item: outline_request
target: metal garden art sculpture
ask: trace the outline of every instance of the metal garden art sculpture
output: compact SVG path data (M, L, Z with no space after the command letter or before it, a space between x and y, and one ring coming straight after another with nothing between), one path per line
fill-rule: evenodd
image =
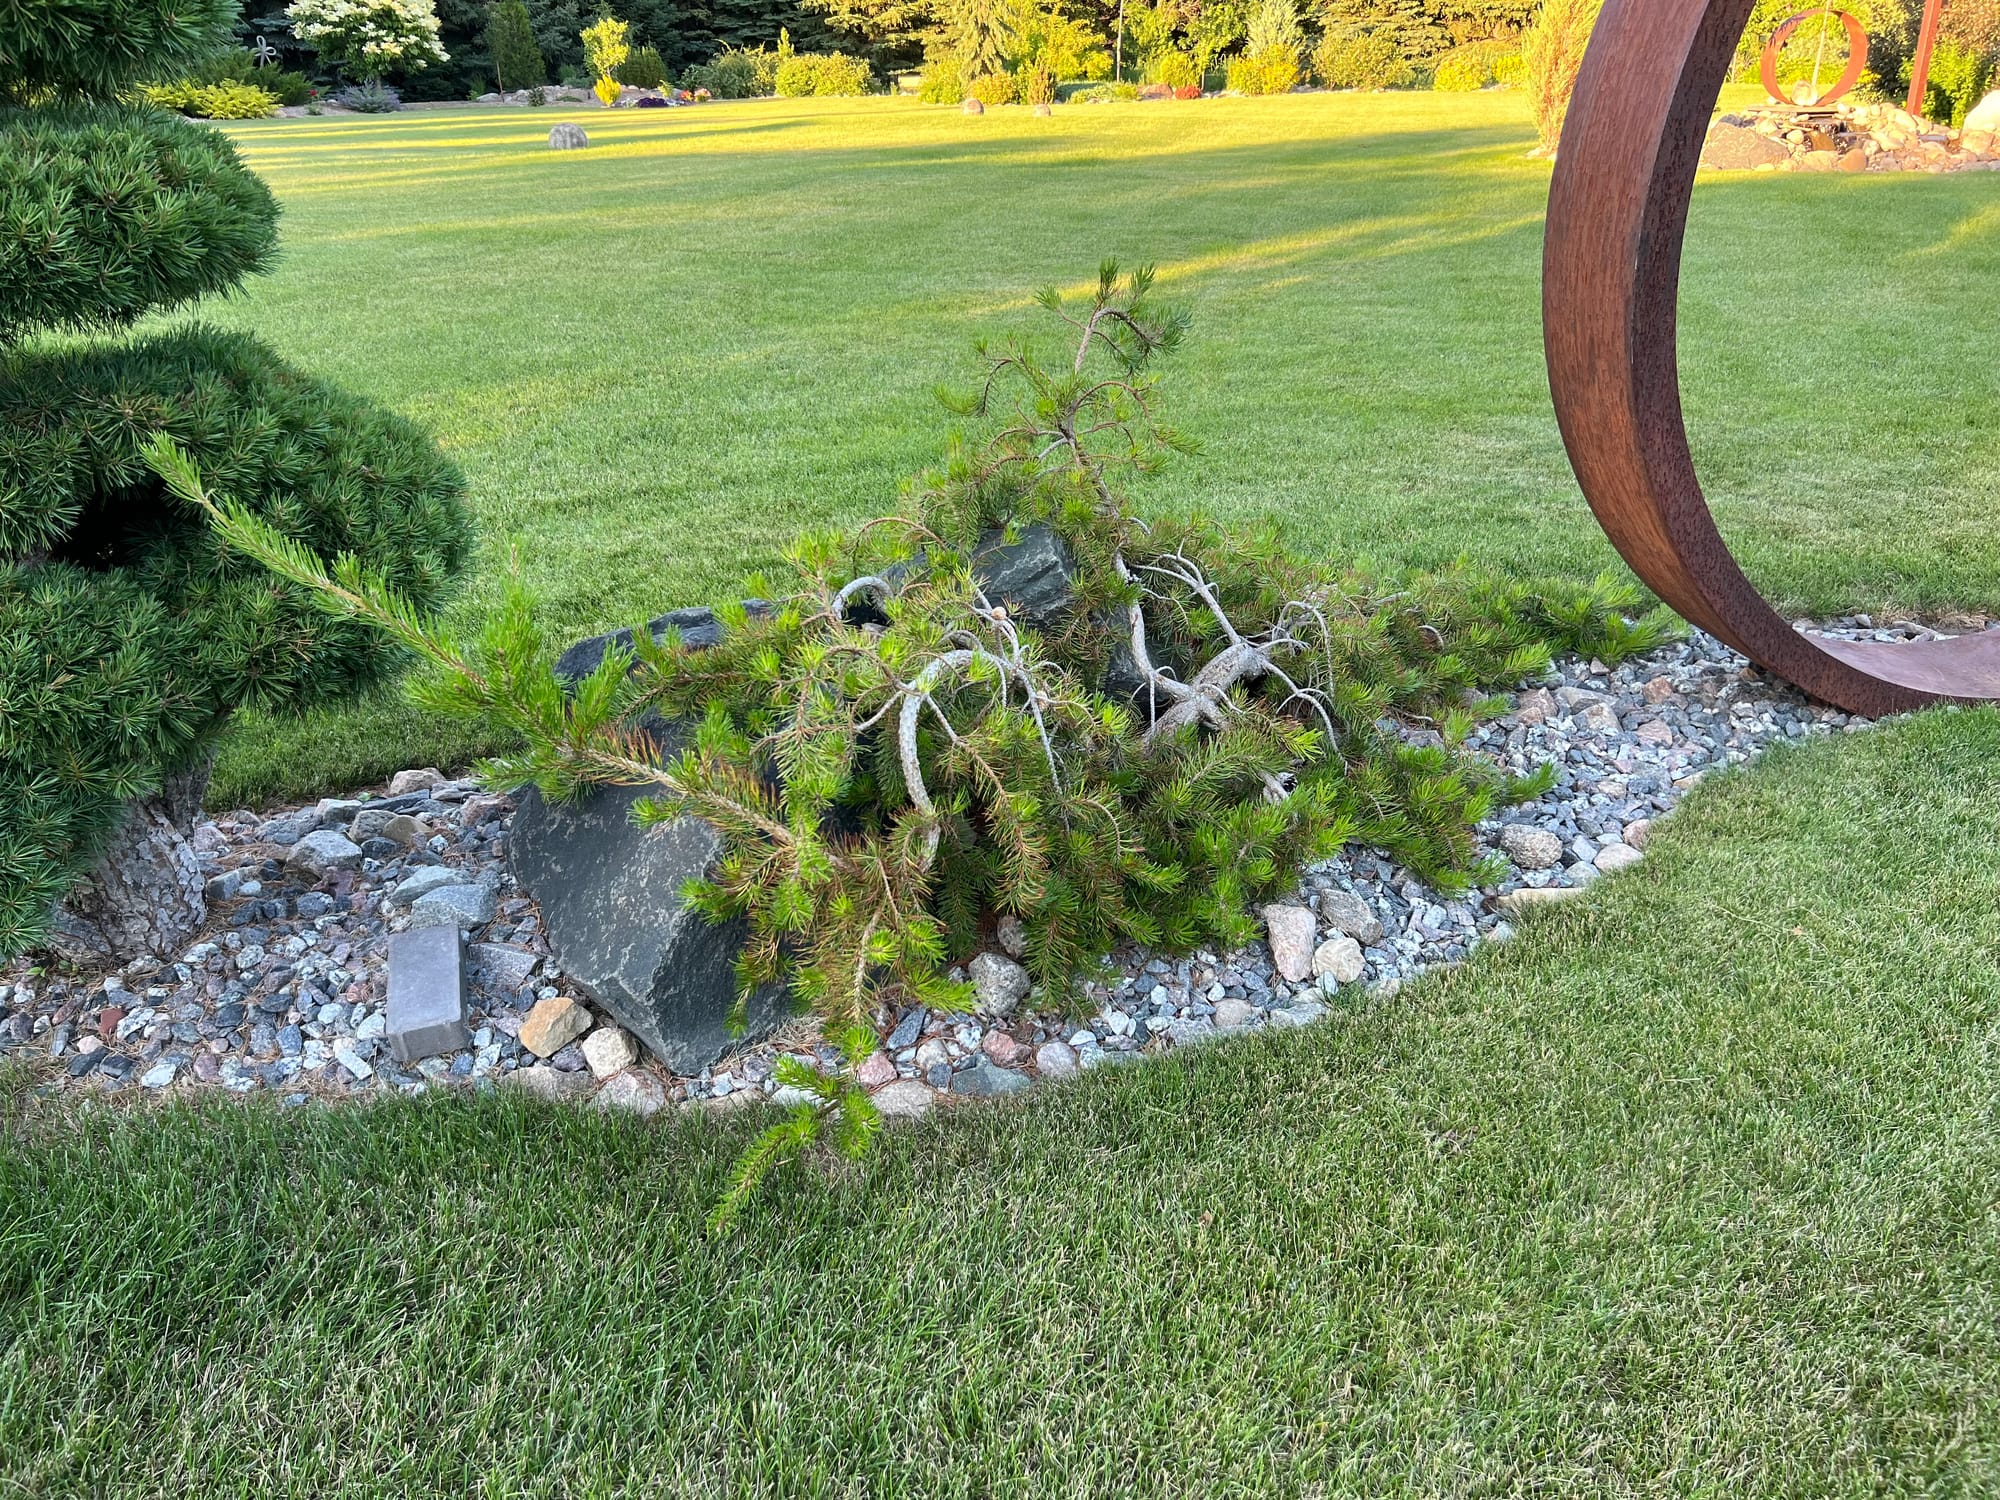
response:
M1869 36L1858 19L1850 13L1830 8L1803 11L1786 19L1777 27L1760 57L1760 79L1770 99L1819 109L1831 105L1846 95L1859 80L1868 63ZM1784 90L1778 75L1778 65L1783 49L1806 21L1821 20L1814 71L1807 98L1801 99ZM1820 69L1832 23L1837 20L1844 27L1848 43L1848 62L1834 85L1823 92L1819 89Z
M1596 517L1633 570L1679 613L1816 698L1871 717L1936 702L2000 700L2000 632L1912 643L1854 642L1796 630L1757 593L1718 534L1693 466L1681 409L1676 358L1678 274L1689 201L1705 130L1754 0L1607 0L1581 68L1561 144L1548 210L1544 274L1545 344L1554 403L1573 467Z

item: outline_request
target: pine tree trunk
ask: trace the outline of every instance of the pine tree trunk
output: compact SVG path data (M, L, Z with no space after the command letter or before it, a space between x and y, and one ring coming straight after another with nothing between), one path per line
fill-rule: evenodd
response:
M206 919L203 875L189 836L200 810L213 763L205 756L197 765L169 779L158 792L133 804L105 854L57 909L50 947L62 957L89 966L122 965L142 956L173 957L200 930Z

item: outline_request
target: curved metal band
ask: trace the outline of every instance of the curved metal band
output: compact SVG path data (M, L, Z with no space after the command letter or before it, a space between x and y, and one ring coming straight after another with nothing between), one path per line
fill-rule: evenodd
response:
M1607 0L1583 62L1564 131L1550 196L1544 260L1545 343L1552 393L1565 443L1582 490L1609 537L1638 575L1680 614L1816 698L1871 717L1940 700L1979 701L2000 698L2000 631L1919 643L1855 643L1796 631L1761 598L1719 536L1694 470L1682 414L1676 352L1678 278L1686 219L1700 152L1713 107L1754 0Z
M1842 22L1849 44L1848 63L1834 86L1811 102L1816 108L1830 105L1846 95L1859 80L1867 65L1869 38L1859 19L1846 11L1823 7L1798 13L1784 20L1772 35L1760 58L1760 79L1769 98L1780 103L1792 102L1782 91L1776 70L1779 53L1804 21L1829 15Z

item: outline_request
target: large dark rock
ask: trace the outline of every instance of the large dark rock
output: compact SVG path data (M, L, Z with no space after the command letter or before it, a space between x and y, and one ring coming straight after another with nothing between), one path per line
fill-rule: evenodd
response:
M553 805L531 787L521 789L508 849L515 876L540 904L544 926L557 962L582 990L675 1071L694 1074L735 1044L772 1029L786 1014L784 990L772 985L749 1004L746 1030L733 1035L726 1024L737 993L734 963L745 936L741 924L712 925L682 903L680 888L687 879L706 876L720 849L719 837L705 822L688 816L646 831L632 821L633 806L651 793L645 788L601 787L574 803ZM706 647L720 641L722 627L709 609L682 609L657 617L648 627L657 640L673 627L687 646ZM563 654L557 672L573 682L595 670L611 646L632 644L630 629L582 640ZM683 743L684 726L653 717L643 726L670 754ZM761 601L749 601L753 614L770 608Z
M766 987L748 1005L746 1032L732 1035L726 1023L737 992L734 963L746 935L740 923L714 925L682 903L681 883L707 874L720 850L719 836L702 820L686 816L647 831L631 821L632 806L648 793L643 789L608 786L571 805L551 806L531 788L523 791L508 845L516 876L537 898L553 952L564 973L665 1063L680 1073L694 1074L740 1041L769 1031L783 1019L787 1009L783 987Z
M1038 629L1057 622L1074 601L1076 566L1067 544L1045 523L1036 523L1023 529L1015 541L1006 543L999 532L989 534L975 550L972 563L974 575L990 601L1005 605L1011 615Z

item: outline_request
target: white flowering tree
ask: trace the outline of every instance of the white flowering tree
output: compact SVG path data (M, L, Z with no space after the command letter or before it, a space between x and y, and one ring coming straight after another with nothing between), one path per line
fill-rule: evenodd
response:
M411 71L448 60L439 38L439 22L432 0L293 0L286 13L294 35L326 59L371 82L388 69Z

